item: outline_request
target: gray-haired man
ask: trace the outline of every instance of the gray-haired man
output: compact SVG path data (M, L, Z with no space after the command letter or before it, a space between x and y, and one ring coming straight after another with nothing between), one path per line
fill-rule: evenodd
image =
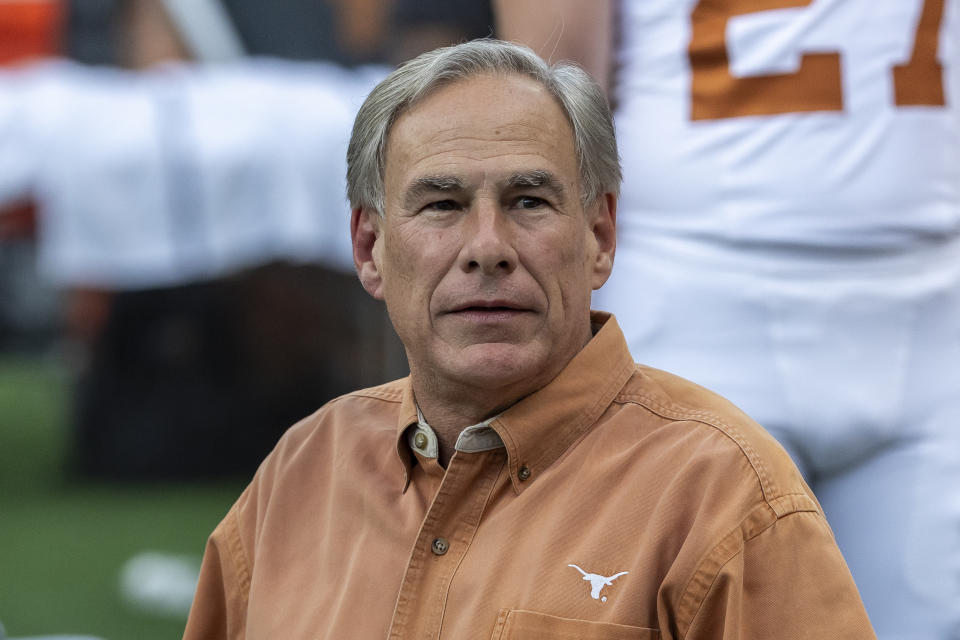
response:
M186 638L825 638L873 638L862 604L819 507L785 453L755 423L714 394L669 374L635 365L613 317L589 311L591 291L603 285L613 265L619 171L613 128L604 98L586 74L571 66L549 67L527 49L494 41L476 41L423 55L400 68L373 91L358 114L348 157L354 257L362 285L384 302L406 348L411 374L405 379L336 399L289 431L211 537Z

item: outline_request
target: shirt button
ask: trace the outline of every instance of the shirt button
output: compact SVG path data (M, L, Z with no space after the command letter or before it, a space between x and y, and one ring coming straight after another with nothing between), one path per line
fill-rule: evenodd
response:
M518 477L522 482L530 478L531 474L530 469L526 466L521 466L518 471Z
M441 556L445 554L449 548L449 543L445 538L439 537L433 541L431 548L432 552L436 555Z
M416 448L421 450L426 448L428 441L427 435L421 432L415 435L414 442Z

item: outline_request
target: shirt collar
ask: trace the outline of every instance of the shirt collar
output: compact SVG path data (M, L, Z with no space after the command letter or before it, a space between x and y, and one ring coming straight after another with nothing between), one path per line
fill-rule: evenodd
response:
M497 432L489 425L498 415L468 427L461 431L455 444L455 450L471 453L486 451L504 447L504 443ZM436 458L439 453L439 446L437 437L434 431L426 421L418 407L417 410L417 427L407 429L407 438L410 448L429 458Z
M485 450L498 447L486 428L491 428L499 437L508 454L508 468L515 491L520 493L588 431L617 395L633 372L634 364L619 326L612 315L600 312L590 312L595 334L588 343L549 384L523 399L500 414L465 430L458 441L457 448L464 442L465 450ZM409 483L412 462L411 445L418 432L429 438L433 434L432 429L423 430L409 377L405 382L397 430L397 451L406 469L404 491ZM477 449L477 436L484 445Z

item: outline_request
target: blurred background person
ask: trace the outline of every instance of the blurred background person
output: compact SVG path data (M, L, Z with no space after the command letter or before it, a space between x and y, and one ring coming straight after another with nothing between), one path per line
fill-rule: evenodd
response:
M954 417L960 410L960 2L949 0L858 2L835 0L754 3L725 0L553 2L550 20L542 1L497 1L499 35L525 42L552 59L578 59L611 88L624 167L616 273L595 298L595 306L615 312L639 361L677 372L730 398L772 432L792 455L820 499L857 582L880 638L943 640L960 638L960 429Z
M59 61L23 69L8 81L9 108L20 108L9 120L8 164L26 165L24 188L37 204L39 253L43 276L69 291L66 323L77 373L72 468L86 476L140 478L216 476L250 471L289 423L360 379L380 380L386 336L376 307L366 304L337 272L337 230L345 237L341 171L329 148L344 145L354 100L359 100L375 71L353 71L329 62L301 63L241 59L245 49L228 13L217 2L78 2L70 14L80 27L70 41L88 62L114 62L131 71L86 67ZM115 45L109 51L88 46L97 23ZM218 63L216 68L187 62Z

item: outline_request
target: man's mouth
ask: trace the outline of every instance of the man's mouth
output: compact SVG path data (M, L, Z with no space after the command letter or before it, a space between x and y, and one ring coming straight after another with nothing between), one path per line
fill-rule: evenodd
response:
M453 308L449 313L458 317L484 322L496 322L511 319L523 314L530 313L532 310L512 302L495 300L497 301L471 301Z

